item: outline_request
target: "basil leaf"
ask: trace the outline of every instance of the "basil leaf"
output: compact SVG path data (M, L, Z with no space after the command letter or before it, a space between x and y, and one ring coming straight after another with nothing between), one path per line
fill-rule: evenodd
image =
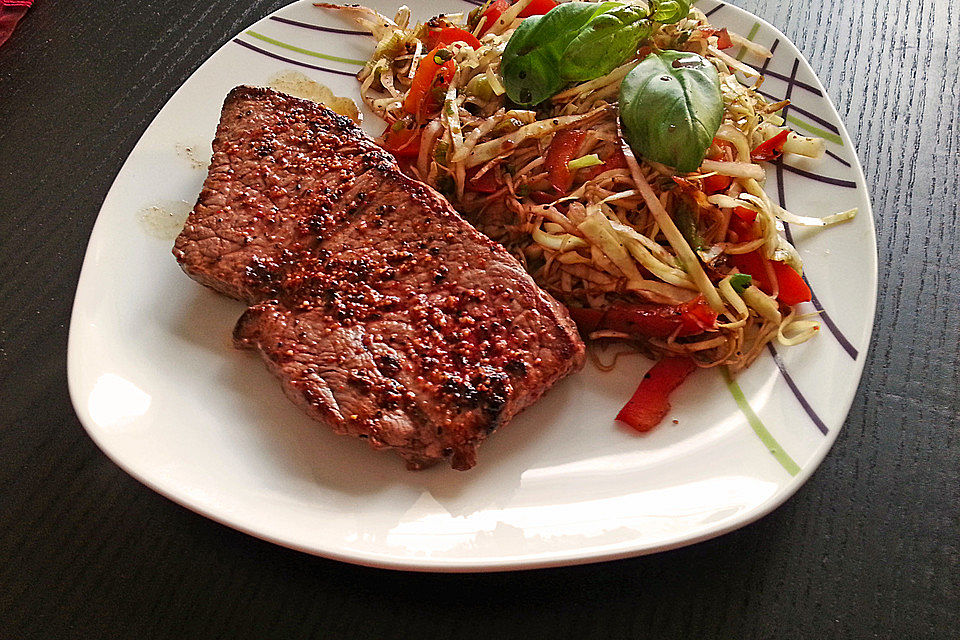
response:
M687 173L694 171L699 167L722 121L723 105L717 71L707 60L695 53L676 51L663 51L648 56L625 76L620 89L619 100L620 117L627 140L635 152L651 160L676 168L678 172Z
M702 249L704 244L703 239L698 230L697 218L691 209L683 203L678 208L675 217L675 223L686 241L694 251L698 251Z
M536 104L557 93L563 85L554 56L549 49L536 46L537 39L537 25L544 16L534 16L523 21L513 34L508 42L501 60L501 72L507 94L514 102L525 105Z
M641 39L651 34L652 26L646 19L648 11L620 2L568 2L559 5L544 15L528 18L521 23L508 42L502 57L501 69L508 98L519 104L535 105L557 93L568 82L589 80L606 74L634 54Z
M560 72L565 81L586 81L605 75L636 53L639 43L653 32L653 25L648 19L649 13L644 7L633 5L622 5L613 7L595 16L573 39L567 46L562 54Z
M670 24L675 23L689 15L692 2L689 0L662 0L659 2L655 3L652 18L654 21L666 24Z

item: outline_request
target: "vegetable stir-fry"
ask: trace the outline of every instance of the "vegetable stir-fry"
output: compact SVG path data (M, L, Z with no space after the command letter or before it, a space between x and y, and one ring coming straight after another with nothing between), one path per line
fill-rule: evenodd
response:
M518 257L541 286L567 305L582 331L590 339L626 341L653 358L684 358L701 367L728 365L733 372L749 365L772 339L791 346L811 338L820 326L795 306L811 299L798 253L782 235L783 222L824 227L853 217L855 210L820 218L794 215L774 204L763 190L766 163L786 153L817 158L823 151L823 140L800 136L786 129L779 112L788 102L769 103L756 90L762 78L725 50L739 45L755 56L770 57L769 50L713 25L687 0L556 3L552 0L492 0L468 14L444 15L413 26L405 6L391 19L359 6L319 5L348 12L378 40L375 52L358 77L364 102L388 124L379 142L398 157L409 172L441 191L467 219ZM645 430L651 418L628 419L620 417Z

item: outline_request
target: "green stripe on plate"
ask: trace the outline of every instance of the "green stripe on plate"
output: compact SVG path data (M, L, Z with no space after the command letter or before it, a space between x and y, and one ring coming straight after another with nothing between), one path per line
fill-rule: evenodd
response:
M739 384L732 378L727 367L721 367L721 371L727 386L737 405L758 437L774 457L791 476L796 476L801 469L792 458L787 454L768 430L750 406Z
M366 61L330 55L305 49L277 40L256 32L248 30L245 34L282 48L300 53L327 60L362 66L366 64Z
M749 33L747 34L746 39L752 41L755 36L759 30L760 26L759 22L755 22ZM746 48L741 46L740 50L737 54L736 59L742 61L747 51Z
M840 146L844 146L842 138L838 135L810 124L792 115L787 114L785 120L795 126L813 135L823 138Z
M784 119L797 127L813 135L823 138L840 146L844 146L843 142L840 136L805 122L794 116L789 115ZM753 41L761 25L756 21L745 39ZM742 47L736 57L737 60L742 60L746 52L746 48Z

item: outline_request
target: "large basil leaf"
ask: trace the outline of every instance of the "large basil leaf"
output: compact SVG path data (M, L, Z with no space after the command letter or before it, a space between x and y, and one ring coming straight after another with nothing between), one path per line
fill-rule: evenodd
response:
M648 20L649 11L643 7L632 5L622 5L611 7L593 18L573 39L567 46L562 54L560 71L563 79L567 81L586 81L605 75L636 53L639 43L652 33L654 24Z
M654 21L666 24L670 24L675 23L688 16L692 4L691 0L661 0L653 5L654 12L651 17Z
M583 82L605 75L635 54L641 41L650 36L656 23L673 23L687 16L690 9L690 0L660 0L650 2L650 8L614 1L598 3L576 2L563 3L543 15L525 19L511 37L504 51L500 68L507 94L514 102L525 105L535 105L552 96L570 82Z
M723 107L717 71L708 61L695 53L675 51L663 51L648 56L625 77L621 85L619 101L620 118L629 144L635 152L649 159L675 168L682 173L695 171L700 165L722 121Z
M501 73L508 96L517 104L536 104L557 93L563 84L554 56L549 49L535 46L536 27L543 16L536 16L524 20L510 38L503 54L501 64Z
M641 36L637 36L638 29L624 30L623 27L636 21L633 10L624 10L629 5L619 2L590 3L586 2L566 2L544 15L528 18L521 23L508 42L502 58L501 69L507 94L514 102L526 105L537 104L557 93L565 84L573 80L589 80L609 72L635 51ZM615 10L619 15L603 21L598 31L591 27L597 18ZM618 51L626 51L614 62L608 51L615 40Z

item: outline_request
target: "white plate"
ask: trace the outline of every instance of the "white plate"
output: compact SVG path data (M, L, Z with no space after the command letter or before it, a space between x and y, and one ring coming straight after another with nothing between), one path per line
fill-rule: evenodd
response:
M354 28L341 17L304 1L291 4L237 36L202 65L168 101L129 156L105 200L90 240L73 310L68 353L69 384L76 411L92 438L117 464L151 488L208 517L281 545L341 560L382 567L444 571L532 568L623 557L668 549L719 535L759 518L791 496L823 459L842 425L860 378L872 327L876 292L875 235L863 176L847 133L818 80L794 46L770 25L732 6L702 3L704 11L719 6L711 19L776 50L763 90L794 101L788 113L795 127L826 131L830 156L817 163L790 160L800 169L769 169L768 191L777 198L780 183L787 206L797 213L820 215L859 206L855 221L820 233L792 229L811 284L828 320L820 337L801 346L777 351L780 366L769 353L737 379L747 401L787 458L774 456L750 425L718 371L702 371L676 394L671 420L643 437L617 426L612 419L649 364L637 357L623 358L613 373L600 373L591 366L565 381L481 448L479 466L466 473L439 467L413 474L393 454L371 451L360 441L335 436L293 407L255 355L230 348L231 329L244 307L203 288L182 274L170 252L176 225L160 219L183 217L200 189L222 100L235 84L268 84L280 71L295 70L329 86L339 95L357 96L354 64L317 55L364 59L372 49L371 39L309 27ZM457 0L445 0L439 5L407 0L418 18L472 7ZM378 133L383 126L368 113L367 130ZM392 13L392 1L376 0L374 7Z

